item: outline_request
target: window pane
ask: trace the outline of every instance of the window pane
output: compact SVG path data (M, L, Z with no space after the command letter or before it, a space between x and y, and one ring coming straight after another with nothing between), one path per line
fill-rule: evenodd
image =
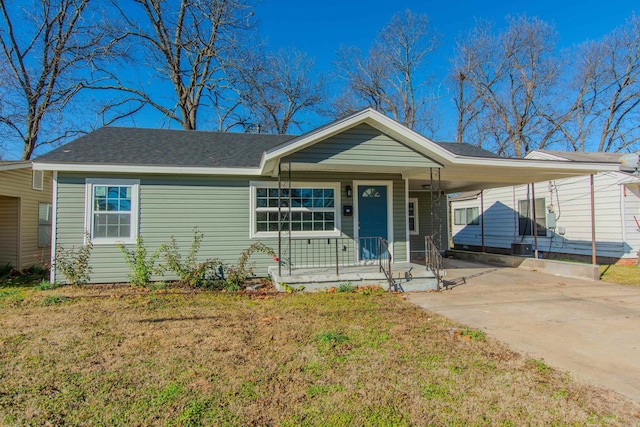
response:
M409 230L411 231L415 231L415 218L411 217L409 217Z
M409 202L408 208L409 214L409 216L413 216L415 215L414 210L414 202Z
M52 205L49 203L39 203L38 210L38 246L43 247L50 246L51 242L51 229Z
M478 213L479 209L477 207L473 207L471 208L467 208L467 214L466 223L472 225L478 225L479 223Z
M465 219L466 213L465 209L455 209L454 212L454 224L457 225L465 225Z

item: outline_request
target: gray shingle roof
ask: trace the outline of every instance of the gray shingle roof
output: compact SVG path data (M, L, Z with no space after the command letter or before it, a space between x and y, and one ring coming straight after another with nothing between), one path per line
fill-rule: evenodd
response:
M296 137L292 135L281 135L196 131L116 127L104 127L81 137L35 159L35 163L68 163L159 166L200 167L224 167L229 168L258 167L264 151L271 149ZM500 157L492 153L467 143L435 142L440 146L456 155L487 158Z
M476 146L467 143L455 142L441 142L433 141L438 145L456 155L467 156L471 157L492 158L499 158L500 156Z
M258 167L264 151L293 138L293 135L278 135L195 131L139 128L104 127L81 137L35 159L36 162L62 163L87 163L199 167Z

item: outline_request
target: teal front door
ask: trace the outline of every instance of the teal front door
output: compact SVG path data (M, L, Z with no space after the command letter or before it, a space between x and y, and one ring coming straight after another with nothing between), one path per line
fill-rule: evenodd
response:
M388 225L387 198L387 187L378 185L358 185L357 191L358 195L359 254L360 260L370 260L380 258L382 249L379 244L378 236L386 240L388 236L387 223Z

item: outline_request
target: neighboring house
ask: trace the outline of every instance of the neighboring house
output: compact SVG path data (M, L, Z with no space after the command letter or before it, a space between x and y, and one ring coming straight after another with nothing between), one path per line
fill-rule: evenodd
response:
M259 240L277 249L281 262L300 259L297 254L289 253L290 238L296 251L306 251L306 260L315 261L320 246L335 248L345 263L358 265L380 256L375 248L366 246L367 240L381 237L387 243L394 262L406 261L423 251L425 235L433 235L441 248L445 250L447 231L447 207L445 193L525 182L550 176L570 176L614 168L596 163L565 163L543 160L503 159L469 144L434 142L369 108L299 136L124 128L103 128L82 137L36 159L34 169L54 172L54 245L66 248L83 244L86 229L94 244L91 258L93 283L126 281L128 270L115 243L133 244L140 235L151 251L174 236L183 251L188 251L194 225L205 235L199 255L203 258L216 257L233 264L243 250ZM269 257L259 254L254 257L257 274L264 274L275 262Z
M535 251L533 231L533 218L535 210L538 250L542 258L565 258L590 259L592 251L591 195L590 175L584 175L571 178L538 181L533 185L518 185L460 194L450 198L450 206L452 213L452 238L455 249L483 250L487 252L530 255ZM607 263L618 261L622 263L636 263L640 249L640 176L638 172L638 154L592 153L563 152L539 150L528 154L526 159L578 162L592 161L607 162L615 166L617 171L602 172L594 175L595 240L598 262Z
M15 268L21 270L33 265L41 266L50 262L52 204L52 173L48 171L32 171L32 164L28 161L0 161L0 266L10 265Z

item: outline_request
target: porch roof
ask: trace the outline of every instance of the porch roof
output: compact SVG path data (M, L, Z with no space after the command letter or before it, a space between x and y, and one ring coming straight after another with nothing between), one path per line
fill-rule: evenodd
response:
M618 165L603 161L583 161L532 159L511 159L499 157L492 153L467 144L451 143L437 143L372 109L366 109L305 134L265 151L261 163L262 174L277 176L278 163L294 158L290 168L294 171L330 171L369 173L399 173L409 180L409 190L420 190L431 183L432 168L438 168L440 177L440 189L447 193L499 187L570 177L606 171L618 171ZM367 125L411 150L424 159L424 166L413 161L400 163L390 160L388 165L382 165L377 162L368 163L360 161L344 162L300 161L296 155L316 145L364 124Z

